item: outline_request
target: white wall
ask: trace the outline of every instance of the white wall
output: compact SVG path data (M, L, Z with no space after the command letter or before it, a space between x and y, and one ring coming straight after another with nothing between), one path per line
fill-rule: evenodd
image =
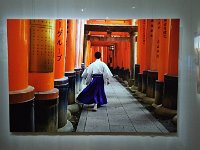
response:
M194 33L198 31L200 34L200 14L198 8L200 6L196 0L79 0L56 0L7 0L3 2L1 0L0 5L0 149L4 150L21 150L26 149L33 150L56 149L61 150L68 149L72 150L109 149L117 150L121 149L150 150L154 149L163 150L197 150L200 145L199 141L200 137L199 126L200 128L200 97L196 93L196 85L194 63L193 41ZM178 136L115 136L103 135L97 136L93 135L89 136L61 135L14 135L9 132L9 109L8 105L9 101L8 96L7 50L6 19L9 18L107 18L105 17L114 18L181 18L181 36L179 62L179 90L178 109L179 113L178 120ZM135 9L130 8L135 1ZM87 11L81 12L82 7Z

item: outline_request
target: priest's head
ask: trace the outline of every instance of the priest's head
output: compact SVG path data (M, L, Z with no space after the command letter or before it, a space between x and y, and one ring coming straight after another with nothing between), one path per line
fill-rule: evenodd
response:
M101 57L101 53L99 52L95 52L95 57L96 59L100 59Z

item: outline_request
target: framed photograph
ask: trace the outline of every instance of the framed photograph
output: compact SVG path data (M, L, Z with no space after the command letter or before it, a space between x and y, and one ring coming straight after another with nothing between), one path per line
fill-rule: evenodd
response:
M197 88L196 87L198 95L200 92L200 35L196 35L194 39L194 46L195 56L195 60L196 70L195 68L196 72Z
M168 134L177 132L177 114L178 74L179 42L180 19L155 19L150 19L7 19L8 62L9 88L9 102L10 132L17 133L38 133L42 134L46 133L65 134L117 134L121 135L144 134ZM198 35L195 39L195 45L197 76L199 78L199 46L200 38ZM200 93L199 80L197 79L197 92Z

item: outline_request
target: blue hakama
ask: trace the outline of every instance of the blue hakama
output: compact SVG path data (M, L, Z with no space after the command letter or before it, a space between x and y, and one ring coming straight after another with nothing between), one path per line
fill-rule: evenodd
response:
M107 99L105 93L104 87L104 83L103 74L93 74L92 76L92 80L86 88L78 95L77 99L80 103L87 104L94 104L94 103L98 105L99 106L106 104L107 104Z

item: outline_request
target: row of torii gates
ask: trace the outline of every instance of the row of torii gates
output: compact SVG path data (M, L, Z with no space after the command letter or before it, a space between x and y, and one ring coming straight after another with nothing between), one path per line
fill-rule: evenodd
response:
M94 44L94 46L110 45L115 44L116 41L129 41L130 45L130 54L129 58L125 57L121 59L130 59L128 71L121 66L115 66L115 68L111 67L113 73L119 75L119 80L126 84L134 94L136 96L140 98L143 102L153 106L157 115L162 117L173 118L175 123L177 122L177 106L178 84L178 64L179 42L179 33L180 19L139 19L138 22L138 26L117 26L95 25L85 25L84 39L83 54L83 63L85 63L86 55L87 40ZM127 32L129 36L119 37L111 36L112 32ZM104 36L89 35L90 31L101 32L105 32L108 34ZM137 52L135 52L135 42L137 42ZM129 50L124 49L123 53L125 53ZM134 61L136 57L137 61Z
M130 68L130 77L133 77L134 73L134 51L135 36L137 32L138 27L136 26L114 26L96 25L85 25L84 28L84 35L83 52L83 62L85 65L86 59L86 53L87 41L90 40L91 42L95 42L99 43L94 46L98 46L96 45L103 46L101 45L107 46L113 45L117 42L115 41L129 41L130 43ZM111 37L112 32L127 32L129 35L129 37ZM103 37L101 36L89 35L90 30L91 31L100 32L106 32L107 34L108 35ZM126 51L124 48L124 52Z

